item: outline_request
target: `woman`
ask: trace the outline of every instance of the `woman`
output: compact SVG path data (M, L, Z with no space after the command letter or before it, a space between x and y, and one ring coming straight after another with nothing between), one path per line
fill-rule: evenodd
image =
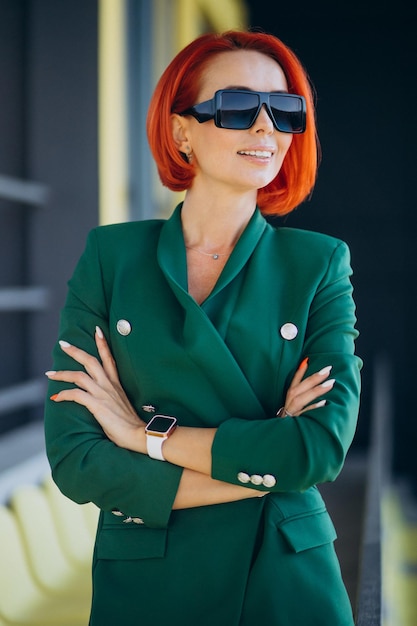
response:
M313 103L308 80L298 59L279 39L263 33L204 34L178 54L162 76L149 107L148 138L163 184L175 190L186 189L185 199L169 219L100 227L92 232L70 283L54 358L46 410L46 441L54 478L63 493L79 503L93 501L101 510L94 556L91 626L123 625L234 626L352 625L352 614L333 546L336 534L315 484L336 479L354 435L358 408L360 359L354 356L355 322L348 249L343 242L324 235L268 225L263 215L282 215L292 210L310 194L316 177L317 153Z

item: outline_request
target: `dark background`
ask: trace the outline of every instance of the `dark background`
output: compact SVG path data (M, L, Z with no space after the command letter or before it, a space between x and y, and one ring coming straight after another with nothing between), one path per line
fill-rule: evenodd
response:
M360 336L357 342L357 352L364 359L362 405L355 446L365 446L368 442L373 379L376 364L380 358L390 358L393 383L394 470L400 474L405 473L417 483L415 398L417 335L415 323L417 222L416 217L416 152L417 124L415 111L416 91L416 22L411 3L359 2L309 2L302 0L292 3L247 0L250 11L250 25L275 34L293 49L306 67L316 91L318 128L322 149L322 160L317 183L312 199L282 221L286 225L321 231L339 237L348 243L352 252L353 280Z

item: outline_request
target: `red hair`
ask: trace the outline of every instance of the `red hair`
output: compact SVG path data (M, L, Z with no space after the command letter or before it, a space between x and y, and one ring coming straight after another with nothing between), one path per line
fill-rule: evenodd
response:
M319 147L316 130L313 94L307 74L298 58L285 44L273 35L260 32L229 31L222 34L210 33L200 36L178 53L166 69L158 82L150 103L147 121L148 141L155 160L162 183L173 191L183 191L191 186L195 173L193 165L186 162L175 144L172 134L171 115L185 110L196 103L200 87L200 83L205 67L217 53L236 50L254 50L272 58L280 65L286 77L289 92L305 96L307 105L307 116L306 131L302 134L295 134L278 175L266 187L259 189L257 201L261 212L266 215L283 215L293 210L311 194L316 180L319 152Z

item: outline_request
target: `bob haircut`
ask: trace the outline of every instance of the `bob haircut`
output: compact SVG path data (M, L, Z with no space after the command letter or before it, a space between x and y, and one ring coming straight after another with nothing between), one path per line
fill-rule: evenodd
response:
M279 173L267 186L258 190L257 204L264 215L283 215L292 211L311 194L316 180L319 157L319 146L316 129L313 95L308 76L301 63L293 52L280 40L272 35L261 32L228 31L222 34L212 33L204 34L193 41L177 54L161 76L150 102L147 120L148 141L156 163L162 184L174 191L182 191L188 189L192 184L195 173L193 163L189 164L175 144L172 133L171 117L172 113L178 113L196 104L205 67L219 53L238 50L254 50L272 58L281 66L287 80L289 92L304 96L306 100L306 131L302 134L295 134Z

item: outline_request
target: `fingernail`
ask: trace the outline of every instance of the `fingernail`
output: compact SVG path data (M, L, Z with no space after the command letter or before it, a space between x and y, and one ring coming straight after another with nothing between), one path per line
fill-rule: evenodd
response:
M332 366L328 366L323 368L318 372L318 374L323 376L329 374L332 368Z
M62 348L67 348L71 347L71 344L66 341L62 340L61 341L60 339L59 344L61 347Z
M309 358L307 357L306 356L300 364L298 369L301 369L307 366L309 361Z
M56 374L56 371L49 370L51 371L46 371L45 374L47 377Z
M104 335L100 327L98 326L95 327L95 328L97 336L101 339L105 338L104 337Z
M318 408L322 407L326 404L326 400L322 400L316 403L316 408Z
M54 395L50 396L50 400L55 401L58 395L59 394L52 394Z
M325 388L333 386L334 382L335 384L335 379L329 379L327 380L321 384L322 385L320 386Z

